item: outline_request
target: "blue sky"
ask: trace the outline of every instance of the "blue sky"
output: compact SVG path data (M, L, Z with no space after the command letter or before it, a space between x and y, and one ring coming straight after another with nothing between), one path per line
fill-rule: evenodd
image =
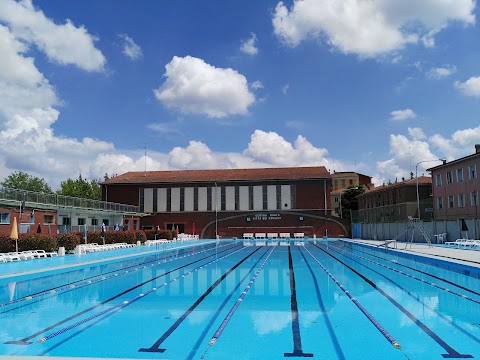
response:
M45 179L53 188L58 188L60 181L78 177L97 179L109 174L148 170L299 166L321 165L332 171L356 171L373 177L376 184L408 177L420 161L442 158L450 160L473 153L475 143L480 143L480 54L478 8L473 0L423 0L396 0L210 1L170 1L0 0L0 170L0 179L20 170ZM419 164L420 173L436 162Z

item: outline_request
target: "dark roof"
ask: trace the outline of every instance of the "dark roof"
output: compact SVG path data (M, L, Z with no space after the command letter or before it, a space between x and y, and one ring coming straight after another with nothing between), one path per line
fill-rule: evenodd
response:
M105 181L101 184L129 184L152 183L170 183L209 182L271 180L289 180L312 179L330 179L331 177L325 167L321 166L315 167L274 168L225 169L205 170L186 170L164 171L129 172Z
M336 171L335 171L331 174L333 178L335 175L339 175L337 176L340 177L343 175L353 175L353 174L357 175L361 177L362 176L370 178L372 178L371 176L365 175L357 172L347 171L342 172Z
M365 191L363 195L371 194L371 193L384 190L386 189L390 189L405 186L416 186L417 182L416 178L412 179L410 179L403 181L395 183L382 185L376 187ZM431 177L423 176L419 176L418 179L418 184L421 185L431 185L432 183L432 179Z

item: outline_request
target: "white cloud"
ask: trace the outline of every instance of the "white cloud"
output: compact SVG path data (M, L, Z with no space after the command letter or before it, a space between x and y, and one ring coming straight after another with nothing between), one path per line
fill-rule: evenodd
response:
M286 45L296 46L306 39L311 38L327 39L328 44L344 53L350 53L357 54L363 57L372 57L400 50L408 44L414 44L420 41L427 47L434 46L434 35L454 21L472 25L475 21L474 11L475 5L475 0L449 0L445 1L431 0L425 0L420 2L416 0L373 0L369 1L359 0L304 0L294 2L290 10L282 1L277 4L272 21L275 33Z
M13 0L2 0L0 3L0 21L7 25L16 38L31 44L35 45L53 61L63 65L74 65L86 71L103 71L106 61L102 53L96 48L94 44L97 39L93 36L89 34L83 26L77 27L68 19L65 24L58 25L46 17L43 12L34 8L31 0L23 0L18 2Z
M58 98L54 88L35 65L34 59L25 55L28 49L25 43L17 38L15 33L7 27L0 25L0 89L0 155L0 178L4 178L14 171L21 170L46 179L53 186L58 186L60 181L79 172L89 174L88 168L99 152L113 151L113 145L102 141L86 138L80 141L76 139L55 136L51 126L58 120L60 112L55 108L62 103ZM5 6L6 2L1 2L0 6Z
M397 110L390 112L390 119L394 121L404 121L409 119L413 119L417 116L414 111L408 108L407 109Z
M457 81L454 83L454 87L462 92L467 96L478 97L480 96L480 77L472 77L462 83L462 82Z
M272 166L291 166L291 164L315 165L326 164L329 162L325 157L328 152L326 149L317 148L307 141L305 137L299 135L293 144L287 141L281 136L274 132L265 132L261 130L256 130L251 136L251 140L247 148L243 153L246 157L251 158L254 162L266 163Z
M125 34L122 34L118 36L123 40L123 54L124 54L133 61L141 59L143 57L143 53L141 47L134 42L132 38Z
M204 114L213 118L220 118L232 115L248 113L248 107L255 102L255 95L249 91L247 78L230 68L217 68L208 64L204 60L188 56L182 58L175 56L166 66L165 76L166 80L159 89L154 90L156 98L166 106L178 110L183 113Z
M172 123L152 123L147 125L147 128L156 132L161 133L172 133L181 134L181 132L179 129L178 123L174 122L170 122Z
M409 135L415 140L422 140L426 138L426 136L422 129L420 128L410 128L409 126L408 131Z
M408 128L410 137L402 135L390 135L390 139L389 143L390 149L390 159L383 161L377 162L377 173L373 176L377 184L390 180L401 179L402 177L409 178L410 171L415 173L416 167L419 174L424 174L426 169L440 163L437 159L444 158L450 161L474 153L475 149L475 145L480 137L480 126L456 131L449 137L445 137L439 134L434 134L428 137L421 128ZM419 163L426 160L432 160L434 161Z
M443 66L435 68L429 69L431 70L427 73L427 77L431 79L443 79L455 73L457 69L455 65L448 65L448 64Z
M255 81L251 84L251 88L255 90L259 89L264 88L263 83L262 85L261 81L257 80Z
M252 33L249 39L242 41L242 44L240 49L242 52L247 54L253 56L258 54L258 48L256 47L256 43L257 39L256 34Z
M283 86L281 90L284 95L286 95L288 90L290 86L291 85L287 84Z

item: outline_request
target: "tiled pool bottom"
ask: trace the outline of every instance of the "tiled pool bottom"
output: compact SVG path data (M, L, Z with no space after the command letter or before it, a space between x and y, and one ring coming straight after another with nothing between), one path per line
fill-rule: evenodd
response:
M322 359L435 359L470 357L480 358L480 287L479 280L430 265L378 252L347 248L340 242L325 244L320 242L297 246L268 246L258 247L226 242L217 247L213 244L182 253L154 254L138 259L93 266L69 272L64 277L46 278L16 283L12 299L12 286L5 283L1 295L0 320L2 324L0 353L11 356L48 356L143 359L279 359L287 357L310 357Z

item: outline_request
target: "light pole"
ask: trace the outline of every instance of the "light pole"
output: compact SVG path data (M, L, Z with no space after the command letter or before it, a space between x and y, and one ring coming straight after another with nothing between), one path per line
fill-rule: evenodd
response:
M218 212L217 195L217 182L215 182L215 202L215 239L218 239Z
M442 161L444 165L446 162L446 160L444 159L433 159L431 160L426 160L418 162L416 165L415 178L416 176L416 191L417 209L418 218L420 221L420 212L419 195L419 191L418 172L418 165L422 163L429 162L438 161Z

